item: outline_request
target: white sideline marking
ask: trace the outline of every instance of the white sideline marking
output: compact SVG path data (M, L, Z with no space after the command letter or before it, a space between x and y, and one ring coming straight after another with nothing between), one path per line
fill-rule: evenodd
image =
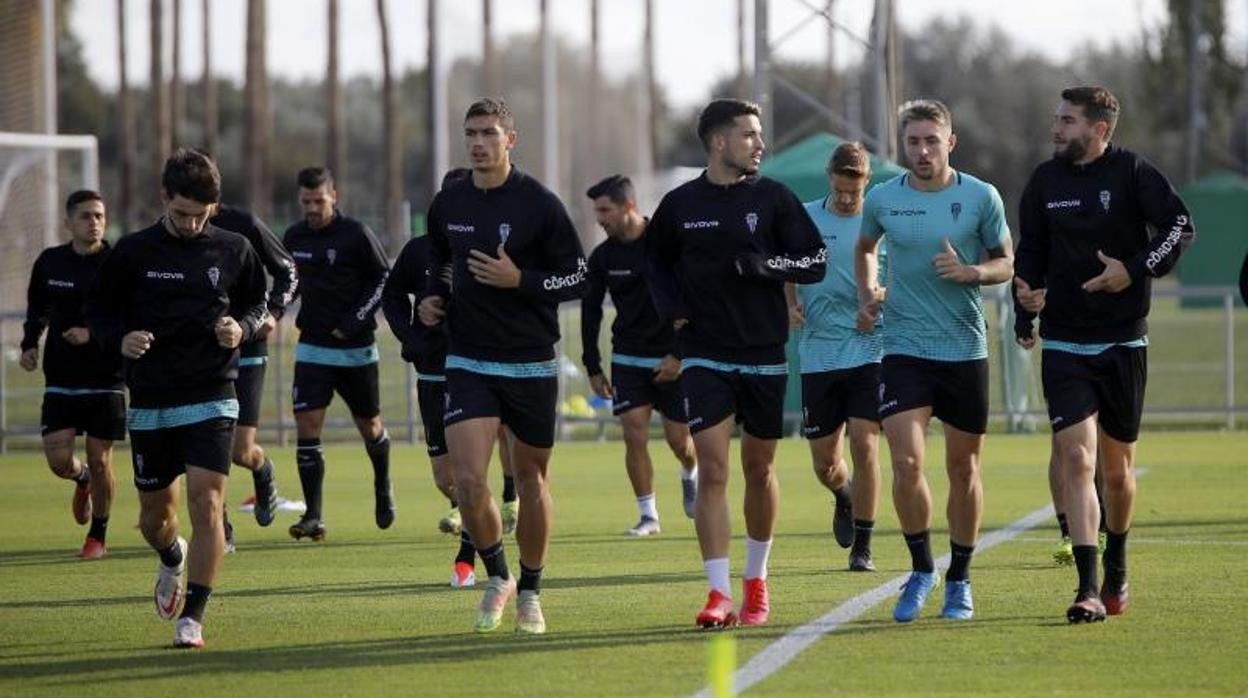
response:
M761 682L778 671L827 634L852 621L886 599L895 595L897 589L909 576L908 572L885 582L877 587L850 599L818 618L792 630L766 647L734 673L734 690L738 694ZM984 535L976 546L976 554L1007 541L1053 517L1055 508L1050 504L1027 515L1003 528ZM947 567L951 556L947 554L936 560L937 573ZM707 687L694 694L698 698L712 698L711 690Z
M1226 540L1222 541L1206 539L1177 539L1155 538L1140 538L1132 535L1129 540L1129 545L1133 546L1142 544L1147 545L1207 546L1222 547L1237 547L1248 546L1248 540ZM1026 537L1017 537L1016 542L1039 543L1056 543L1057 538Z

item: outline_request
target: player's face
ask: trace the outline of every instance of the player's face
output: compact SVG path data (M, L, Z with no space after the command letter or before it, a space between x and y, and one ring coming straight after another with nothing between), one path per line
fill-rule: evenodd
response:
M300 204L306 221L309 227L315 230L325 227L333 218L336 201L336 193L333 187L328 182L311 189L300 187L299 192Z
M908 123L903 131L903 142L905 153L913 174L921 180L938 180L944 177L948 168L949 156L956 143L956 137L948 126L929 120L921 120Z
M745 175L757 174L765 149L765 145L763 137L761 123L758 117L753 115L736 116L732 127L724 131L724 144L721 156L724 165Z
M65 224L71 235L73 241L86 246L93 246L97 244L103 239L106 222L106 210L103 202L98 200L89 200L76 205L66 218Z
M1074 162L1082 161L1091 148L1093 141L1103 137L1104 124L1091 122L1087 118L1082 105L1077 105L1062 100L1055 114L1052 129L1052 136L1054 147L1054 156Z
M505 128L496 115L479 115L468 118L464 124L464 133L465 145L471 166L474 171L491 171L510 166L509 154L516 141L516 132Z
M628 204L617 204L607 196L594 198L593 207L597 222L601 225L607 235L613 238L621 238L627 231L627 225L629 208Z
M171 198L165 197L166 212L165 216L167 229L179 237L186 238L192 238L201 233L215 209L214 204L206 204L183 196L179 194Z
M854 216L861 212L863 203L865 189L868 181L865 177L861 179L839 174L834 174L829 177L830 191L835 212L843 216Z

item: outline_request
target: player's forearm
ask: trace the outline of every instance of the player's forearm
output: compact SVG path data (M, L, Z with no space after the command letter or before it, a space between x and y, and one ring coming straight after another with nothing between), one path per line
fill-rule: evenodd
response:
M1014 274L1014 264L1012 255L990 259L975 266L978 273L978 285L992 285L1006 282L1011 280Z
M855 251L854 268L858 291L858 295L860 304L875 297L875 292L878 287L878 254L875 250L867 251L860 248Z

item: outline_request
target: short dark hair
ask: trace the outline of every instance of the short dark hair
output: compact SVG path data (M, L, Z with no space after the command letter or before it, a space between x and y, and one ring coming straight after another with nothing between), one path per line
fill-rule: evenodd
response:
M66 216L71 215L79 204L90 201L99 201L104 204L103 197L97 192L93 190L84 190L73 191L66 200L65 208Z
M218 204L221 197L221 178L216 163L205 153L197 149L184 147L178 149L166 160L162 175L162 187L169 198L180 196L204 204Z
M1108 126L1107 139L1113 134L1120 111L1120 105L1118 100L1107 88L1100 86L1079 86L1065 89L1061 93L1062 99L1075 105L1083 106L1085 117L1094 122L1105 122Z
M450 169L443 175L439 189L444 189L455 182L470 177L473 171L468 168L459 167Z
M477 100L469 106L465 115L465 121L471 118L479 116L496 116L501 126L508 131L514 130L515 126L514 115L502 98L485 97Z
M866 179L870 177L871 167L868 153L864 145L857 141L848 141L840 144L831 155L827 167L827 173L831 175L839 175L857 179Z
M306 189L316 189L323 185L327 184L332 188L334 185L333 175L329 168L321 166L312 166L301 169L297 175L297 183L299 187Z
M761 110L757 104L742 99L724 99L712 100L702 111L698 118L697 134L705 148L709 150L711 136L715 133L724 128L732 126L737 117L752 115L761 118Z
M636 201L635 187L629 177L619 174L614 174L600 181L589 188L586 194L591 200L606 196L614 203L618 205Z

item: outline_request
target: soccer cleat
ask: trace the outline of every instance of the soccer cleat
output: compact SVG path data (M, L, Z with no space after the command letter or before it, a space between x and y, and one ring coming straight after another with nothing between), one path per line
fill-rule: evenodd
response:
M530 590L520 591L517 600L516 633L541 634L546 633L546 625L540 602L540 593Z
M682 489L682 504L687 518L692 519L695 517L695 507L697 495L697 481L694 479L682 479L681 483Z
M202 624L191 617L182 617L176 622L173 647L183 649L202 649L204 645L202 634Z
M922 607L931 593L939 583L939 575L935 572L927 572L913 571L901 588L901 594L894 609L894 619L898 622L911 622L919 616Z
M769 614L769 596L765 578L761 578L745 579L743 585L744 601L739 620L742 625L762 625L768 622Z
M849 570L855 572L868 572L876 570L871 554L868 549L863 551L851 551L849 558Z
M1052 554L1052 558L1055 564L1065 566L1072 565L1074 562L1072 542L1069 536L1064 536L1054 548Z
M72 499L71 508L74 519L80 525L86 525L90 520L92 512L92 502L90 497L91 489L89 479L87 483L79 484L75 485Z
M848 506L838 506L834 505L833 528L834 537L838 545L843 548L848 548L853 544L855 537L855 530L852 513L852 508Z
M658 520L648 517L642 516L636 525L626 531L626 534L633 537L642 537L660 534L661 530Z
M176 544L180 549L182 560L176 568L167 567L162 563L158 565L158 571L154 591L154 600L158 616L167 620L175 617L184 599L185 576L187 563L188 549L187 541L179 536L176 540Z
M941 618L956 620L971 620L974 612L970 580L966 580L946 581L944 602L941 613Z
M518 501L514 500L509 502L503 502L501 508L501 516L503 528L503 533L506 535L513 533L517 524L519 511L519 505Z
M297 540L304 538L309 538L316 542L322 542L326 535L326 529L323 523L320 519L305 516L289 528L289 534Z
M470 563L464 562L456 562L453 567L453 571L450 583L451 588L464 588L473 587L476 583L474 566Z
M88 536L86 539L78 557L84 560L99 560L107 554L107 549L104 541Z
M392 484L387 480L379 486L375 484L375 521L378 528L383 530L387 529L393 524L395 517L395 509Z
M485 591L476 616L474 627L475 632L484 633L493 631L500 625L503 611L507 603L516 593L516 579L510 576L506 579L491 576L485 584Z
M1080 623L1103 622L1106 618L1106 606L1095 592L1080 592L1071 606L1067 609L1066 616L1068 623L1075 624Z
M234 529L227 516L223 516L224 542L224 554L232 553L236 552L236 549L234 537Z
M703 629L714 629L730 627L736 625L738 619L732 599L713 588L709 593L705 607L696 617L696 625Z
M278 506L278 501L274 470L272 462L267 460L262 466L253 473L254 494L254 504L253 513L258 524L262 527L267 527L274 521Z
M1128 585L1125 581L1115 590L1111 590L1107 581L1102 586L1100 593L1101 599L1104 605L1105 613L1113 616L1122 615L1128 607L1129 599Z
M458 535L462 528L462 519L458 507L453 507L439 520L438 527L440 531L447 534Z

